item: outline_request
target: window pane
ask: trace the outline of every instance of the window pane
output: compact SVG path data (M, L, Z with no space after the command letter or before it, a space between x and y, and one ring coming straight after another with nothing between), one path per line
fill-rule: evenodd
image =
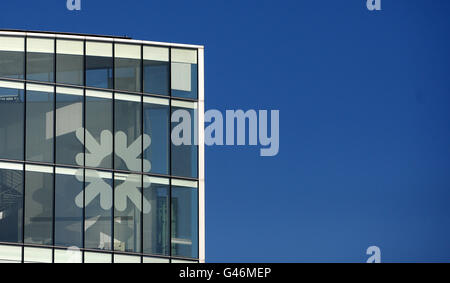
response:
M24 38L16 37L12 37L0 36L0 77L12 78L17 79L24 79L24 62L25 58L24 53Z
M172 194L172 255L175 256L194 258L198 258L198 192L196 188L191 188L179 186L173 181Z
M54 193L52 167L32 166L26 166L25 179L25 243L34 244L49 245L53 245L53 195Z
M136 92L141 91L141 46L135 45L115 44L115 88L119 90L128 91L132 91Z
M86 170L85 199L85 248L89 249L110 250L112 249L111 241L112 229L112 216L113 186L112 173L103 172L91 170Z
M141 128L141 103L139 102L141 98L138 96L125 95L121 94L115 94L115 133L116 131L115 140L115 169L120 170L141 171L142 165L141 157L142 155Z
M144 197L150 204L151 210L147 213L144 212L143 220L144 230L144 253L156 255L169 255L169 228L170 230L169 221L169 192L170 188L168 179L156 178L148 178L151 185L150 187L144 189Z
M173 101L172 104L172 134L180 138L179 143L176 144L172 136L172 174L175 176L197 178L198 176L198 147L196 144L196 138L197 132L196 130L197 116L196 103L181 102ZM186 131L180 131L180 129L186 129ZM190 124L190 129L188 129Z
M87 91L86 92L86 166L93 167L105 168L107 169L112 168L112 151L113 137L112 133L113 121L113 106L112 93L102 92Z
M16 246L12 246L0 245L0 263L21 263L22 259L22 247Z
M87 263L112 263L112 255L110 254L97 253L89 252L85 252L84 255L84 262Z
M169 101L164 99L159 99L144 97L144 133L151 138L151 144L144 152L144 158L152 163L150 172L158 174L169 174L169 144L170 140L169 125Z
M21 166L23 169L23 165L17 164L12 165L7 163L0 163L0 242L7 242L18 243L22 242L22 232L23 210L23 170L19 169Z
M115 174L114 184L115 188L115 193L114 197L115 201L114 224L114 250L121 252L141 252L141 219L142 195L141 176L139 175Z
M56 168L55 187L55 245L63 247L82 247L83 213L83 170Z
M177 97L196 99L198 96L198 77L197 54L197 50L179 49L174 48L171 52L171 72L172 92L172 96Z
M27 38L27 79L32 80L46 82L54 82L54 39L47 39Z
M82 256L83 256L82 252L74 247L72 248L71 246L71 248L63 250L55 250L54 253L55 260L54 258L54 263L60 263L67 264L78 263L82 263Z
M27 85L26 117L26 132L27 136L26 141L26 159L30 161L43 162L54 162L53 149L53 137L54 127L53 123L54 117L54 96L53 87L35 86Z
M82 41L64 40L57 40L57 68L56 79L57 83L80 85L84 85L84 56L84 44Z
M17 83L0 82L0 154L0 158L5 159L23 160L24 156L24 99L23 84ZM21 86L21 89L7 88L1 87L3 85L7 86L9 83L13 88L16 84L18 88Z
M170 77L169 72L169 49L167 48L144 46L144 92L146 93L164 95L169 95L169 81Z
M84 136L83 131L83 91L78 89L62 88L57 88L56 101L56 163L60 164L75 165L83 165L84 150L83 143ZM80 131L77 137L77 130Z
M86 42L86 85L90 87L106 88L113 89L113 67L112 48L112 44L108 43Z
M52 249L45 249L37 248L25 247L24 250L24 262L27 263L52 263L52 256L53 252Z
M141 257L138 256L134 256L124 255L115 254L114 257L114 263L120 264L135 263L141 263Z

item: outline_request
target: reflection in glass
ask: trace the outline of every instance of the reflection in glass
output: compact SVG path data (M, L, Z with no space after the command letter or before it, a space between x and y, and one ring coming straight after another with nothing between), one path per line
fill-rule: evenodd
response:
M86 42L86 86L93 87L102 88L106 88L113 89L113 67L112 48L112 44L108 43Z
M54 103L54 97L53 88L49 87L48 91L35 91L27 84L26 116L27 114L26 123L26 158L28 161L45 162L53 162L54 158L53 153L53 139Z
M83 165L83 159L79 158L79 164L77 164L76 159L77 155L83 156L84 149L82 139L83 141L83 136L77 137L76 131L83 128L83 91L76 89L59 88L58 87L56 97L56 164L77 165Z
M84 85L84 60L83 53L84 45L82 41L64 40L57 40L57 49L56 62L57 66L56 75L56 83L79 85Z
M90 170L86 170L85 199L85 248L89 249L110 250L112 249L111 241L112 235L112 214L113 186L112 173Z
M57 168L56 171L57 173L55 179L55 245L63 247L82 247L83 213L82 205L77 206L75 200L79 194L82 198L83 186L83 171L76 172L76 170Z
M23 84L17 84L22 85L22 89L6 88L1 87L2 83L0 81L0 158L4 159L23 160L24 156L24 99Z
M114 250L124 252L141 252L141 230L142 184L142 180L140 175L116 174L114 176L115 199L114 226Z
M190 108L177 107L176 101L172 101L172 113L176 112L180 114L186 113L185 115L181 115L179 120L176 122L172 121L172 131L176 127L182 123L191 123L191 131L190 135L191 139L190 144L182 144L180 145L172 144L172 150L171 148L172 156L172 175L177 176L183 177L198 178L198 147L196 144L196 117L197 113L196 109ZM176 116L172 114L172 119ZM189 134L183 132L182 135Z
M126 91L131 91L136 92L141 91L141 46L137 45L115 44L115 89Z
M34 171L30 171L27 165L25 176L25 243L32 244L49 245L53 245L53 196L54 192L53 185L53 174L49 172L53 170L51 167L32 166Z
M124 95L122 94L116 94L115 107L115 148L116 152L115 163L115 169L119 170L140 171L142 170L142 164L141 160L142 152L142 145L139 138L141 137L141 105L139 96ZM132 150L125 150L133 144L139 149L137 153Z
M54 50L54 39L49 39L27 38L27 79L30 80L45 82L54 82L54 61L55 57Z
M167 100L144 97L144 133L151 137L151 144L144 152L144 158L152 163L150 172L158 174L162 174L169 175L169 139L170 135L169 130L169 101Z
M110 153L105 156L100 160L86 158L86 166L102 168L108 169L112 168L112 149L113 139L112 135L113 129L113 102L111 93L103 92L86 91L86 126L87 134L86 132L87 139L86 154L95 154L97 150L97 145L103 149L107 148L111 149ZM90 143L94 143L96 146L95 148L91 148ZM90 142L88 134L95 140Z
M169 48L156 47L144 46L144 58L143 62L144 68L144 92L146 93L164 95L169 95L170 66L169 65Z
M172 256L176 256L192 258L198 258L198 192L196 188L190 188L173 185L172 190Z
M0 36L0 77L10 78L17 79L24 79L24 62L25 58L24 53L24 38L14 37Z
M171 80L172 96L177 97L195 99L198 97L198 75L197 54L196 50L183 49L179 49L173 48L171 51Z
M6 169L3 168L10 168L9 164L0 164L0 242L5 242L18 243L22 242L22 236L23 204L23 170L19 170L22 166L17 164L18 168Z
M154 178L150 178L151 186L148 188L144 188L144 198L150 202L151 208L150 212L144 213L143 217L144 249L144 253L158 255L169 255L169 192L170 188L168 179Z

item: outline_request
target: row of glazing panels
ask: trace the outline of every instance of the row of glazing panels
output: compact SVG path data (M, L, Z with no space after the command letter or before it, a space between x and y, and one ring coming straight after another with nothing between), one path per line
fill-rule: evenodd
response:
M43 38L4 36L0 36L0 77L15 79L25 79L33 81L64 84L111 89L129 92L143 92L148 94L161 95L192 99L198 99L198 61L197 50L193 49L169 48L165 47L118 43Z
M0 242L63 247L74 247L98 250L191 258L198 258L198 182L149 176L145 175L114 173L110 171L103 171L0 162Z
M32 83L0 81L0 159L14 160L75 166L81 166L137 172L141 172L190 178L198 178L198 148L196 144L197 103L152 97L66 87L57 87ZM191 144L171 145L171 132L182 120L171 122L172 112L183 111L191 127L191 133L183 133L190 136Z

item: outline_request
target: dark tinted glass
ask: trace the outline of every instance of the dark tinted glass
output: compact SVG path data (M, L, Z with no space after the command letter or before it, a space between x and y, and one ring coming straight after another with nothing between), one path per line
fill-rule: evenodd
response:
M65 84L82 85L84 84L84 61L83 56L75 55L57 54L57 68L56 79L57 83Z
M6 159L23 160L24 156L24 99L23 90L19 89L0 88L0 159Z
M134 59L116 58L115 61L115 89L126 91L130 91L137 92L141 91L141 60Z
M170 78L169 63L167 62L144 60L144 92L146 93L164 95L169 95L169 80Z
M86 85L90 87L104 88L113 89L113 59L110 57L90 56L86 56Z
M0 169L0 242L7 242L18 243L22 242L22 237L23 203L23 171L21 170Z

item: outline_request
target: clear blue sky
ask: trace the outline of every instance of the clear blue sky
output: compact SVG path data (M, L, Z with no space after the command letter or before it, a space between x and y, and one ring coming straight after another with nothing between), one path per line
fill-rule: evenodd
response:
M441 262L450 260L450 0L382 0L382 12L368 12L364 0L304 0L300 1L234 0L164 0L128 1L82 0L82 12L68 12L64 0L38 1L8 1L2 2L1 28L8 28L122 35L127 35L137 39L202 44L206 46L206 93L208 109L280 109L281 135L280 155L273 158L260 158L258 148L227 148L213 147L207 149L207 261L275 262L364 262L367 258L365 251L371 244L382 248L382 260L387 262L410 261Z

